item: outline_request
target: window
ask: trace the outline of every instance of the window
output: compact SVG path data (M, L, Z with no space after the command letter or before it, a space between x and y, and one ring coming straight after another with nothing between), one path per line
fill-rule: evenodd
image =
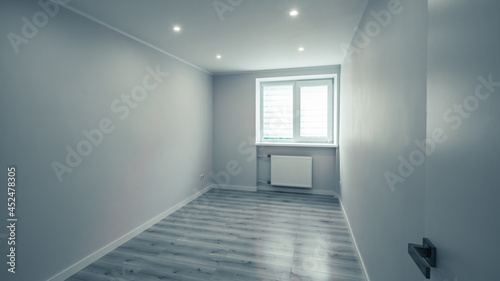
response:
M256 115L257 123L257 144L271 144L306 145L304 144L334 146L336 137L336 107L335 75L323 75L319 76L310 76L257 79L257 110Z

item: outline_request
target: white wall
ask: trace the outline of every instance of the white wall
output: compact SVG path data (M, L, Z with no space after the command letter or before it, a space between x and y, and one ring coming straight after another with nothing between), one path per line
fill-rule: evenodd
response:
M212 128L212 76L179 62L73 13L62 9L25 44L21 44L17 55L6 35L10 32L22 34L22 17L30 18L41 9L34 1L2 1L0 5L0 79L1 83L0 110L0 156L2 169L0 180L6 184L7 166L14 165L17 169L17 215L19 219L17 231L17 274L7 275L5 262L7 250L5 240L0 243L3 264L0 274L2 280L46 280L176 204L210 183L210 179L199 181L199 174L211 172ZM74 148L85 138L81 131L98 128L102 118L109 118L115 127L71 172L63 174L63 182L59 181L51 166L53 160L65 164L66 146ZM162 71L171 73L126 116L112 111L110 105L123 94L129 94L133 87L140 85L148 74L146 66L156 69L157 64ZM6 203L7 190L3 187L0 197L2 204ZM7 233L4 220L0 233ZM6 217L6 208L2 206L2 218Z
M368 273L372 281L393 280L403 280L408 281L421 280L422 275L407 253L407 242L418 243L423 238L424 189L425 179L423 166L416 167L411 175L404 177L404 182L397 182L391 189L384 175L387 171L398 176L399 155L406 159L416 146L414 140L425 140L426 117L425 113L426 99L426 74L427 1L401 1L399 6L388 8L388 3L400 1L372 0L368 4L364 15L359 25L360 29L371 34L367 41L356 36L351 49L352 55L342 64L340 128L340 162L341 198ZM385 11L391 15L390 21L385 17L380 25L373 14L381 11ZM377 24L380 29L376 32Z
M341 67L335 66L301 69L279 70L255 72L239 74L215 75L213 84L214 102L213 164L214 172L213 176L214 182L224 186L240 188L255 188L257 177L264 177L258 179L267 180L265 170L265 160L255 158L257 150L255 146L255 78L324 74L339 74ZM259 147L258 154L275 153L290 155L312 155L318 159L313 159L313 173L318 176L326 174L331 176L313 182L313 190L325 191L331 194L335 191L339 191L335 187L338 182L337 178L330 172L336 170L336 148L327 148L328 152L323 155L324 148L267 147ZM260 174L256 167L259 166ZM315 165L316 162L322 165ZM262 164L258 165L257 161Z
M442 129L447 137L444 142L437 144L434 153L428 157L426 164L426 235L436 244L438 251L438 268L432 271L432 280L438 281L447 280L453 281L472 280L497 280L500 243L499 205L500 193L498 175L500 164L500 55L500 18L497 14L500 10L500 2L495 0L463 0L459 1L445 0L430 0L429 5L429 13L427 109L427 133L429 137L435 129ZM488 81L490 75L493 82L489 88L481 80ZM462 106L463 113L459 113Z

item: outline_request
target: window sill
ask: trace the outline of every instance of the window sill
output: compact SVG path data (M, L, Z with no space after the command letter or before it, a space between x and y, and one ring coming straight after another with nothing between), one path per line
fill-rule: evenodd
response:
M255 144L257 146L273 146L292 147L313 147L332 148L338 148L338 144L324 143L289 143L269 142L260 142Z

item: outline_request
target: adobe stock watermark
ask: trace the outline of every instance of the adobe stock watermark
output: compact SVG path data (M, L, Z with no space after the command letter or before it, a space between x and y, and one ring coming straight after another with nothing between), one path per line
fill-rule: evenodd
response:
M30 18L24 17L21 18L22 25L19 33L9 32L7 36L15 53L19 53L21 44L28 44L30 40L34 38L38 34L39 30L44 27L49 23L50 19L55 17L59 13L60 9L60 5L66 4L70 2L70 0L39 0L38 3L41 9L33 14Z
M99 122L97 127L89 130L82 130L82 139L73 147L68 144L65 148L67 153L64 162L53 161L51 165L60 184L63 180L63 174L70 173L82 163L83 159L91 154L94 148L100 145L103 141L106 135L111 133L117 128L112 119L108 117L104 117ZM148 66L144 67L147 73L142 79L142 84L136 86L131 89L129 94L123 94L111 102L110 109L116 116L120 120L125 120L130 115L131 111L135 109L148 97L150 93L158 87L171 74L161 71L160 66L157 64L155 70Z
M410 152L407 158L400 155L398 156L399 164L396 170L397 174L387 170L384 175L389 188L392 192L396 192L396 183L402 183L415 172L416 168L422 165L425 161L425 159L434 153L437 145L444 143L448 138L448 136L443 128L436 128L431 132L431 136L422 141L418 140L413 140L416 148ZM459 104L455 104L444 112L442 116L445 122L450 124L450 128L455 131L459 129L463 124L463 120L468 118L479 108L480 104L490 98L492 94L497 90L495 88L500 87L500 82L493 81L492 74L489 74L487 79L481 76L477 78L479 82L476 87L474 94L469 95Z
M276 110L272 111L273 116L269 120L265 120L270 123L267 127L263 128L263 135L267 130L272 136L285 139L293 137L293 132L290 131L292 130L289 125L293 124L293 109L287 108L283 108L277 111Z
M108 279L111 281L131 281L135 279L137 275L141 270L141 267L133 265L130 265L125 263L124 265L123 263L119 271L115 269L114 268L110 270L111 274L107 275L112 279Z
M231 176L236 176L240 174L243 170L240 165L238 161L234 160L226 162L226 167L225 171L220 171L216 174L212 172L209 173L210 176L218 186L226 186L229 184ZM290 124L293 120L293 116L292 112L284 109L281 111L273 111L272 121L270 121L271 125L269 128L272 131L273 135L283 135L283 132L287 130L287 124ZM247 141L243 141L237 146L237 150L239 155L247 156L245 160L248 162L255 160L257 156L255 145L255 137L247 136Z
M344 54L346 61L350 61L352 54L360 54L364 48L366 48L371 42L373 38L378 36L382 31L382 29L388 27L390 24L394 15L400 14L404 8L399 0L390 0L387 4L387 8L383 10L378 11L371 10L370 13L372 15L373 19L369 21L365 24L363 28L355 27L355 33L352 40L352 43L350 44L344 42L340 44L340 48Z
M242 4L245 0L213 0L212 4L220 20L220 21L224 21L224 13L234 11L235 8Z
M215 190L217 191L229 185L231 177L237 176L243 172L243 168L241 166L239 161L235 160L229 160L225 166L225 170L219 171L216 174L212 171L209 172L209 176L217 187ZM251 136L248 136L247 141L242 141L236 148L239 155L247 156L244 160L248 162L255 160L257 156L256 150L253 144L255 142L255 138ZM194 212L188 212L182 208L178 210L187 224L190 224L190 217L197 214L202 212L211 204L210 200L203 196L199 196L194 202ZM195 194L200 191L194 188L192 190Z
M302 262L302 269L306 270L305 274L309 277L313 277L311 276L311 272L320 271L322 266L318 261L328 260L329 256L332 255L339 256L331 250L331 246L321 237L317 237L315 240L316 245L313 252L313 255L305 258Z

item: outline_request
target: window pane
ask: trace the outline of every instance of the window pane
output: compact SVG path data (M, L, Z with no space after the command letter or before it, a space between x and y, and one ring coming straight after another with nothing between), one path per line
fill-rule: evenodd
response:
M325 84L324 86L306 86L300 87L300 136L307 138L323 138L327 137L328 131L328 88Z
M277 85L275 86L263 86L263 118L262 116L263 123L263 139L271 140L274 139L280 139L293 140L293 85Z

